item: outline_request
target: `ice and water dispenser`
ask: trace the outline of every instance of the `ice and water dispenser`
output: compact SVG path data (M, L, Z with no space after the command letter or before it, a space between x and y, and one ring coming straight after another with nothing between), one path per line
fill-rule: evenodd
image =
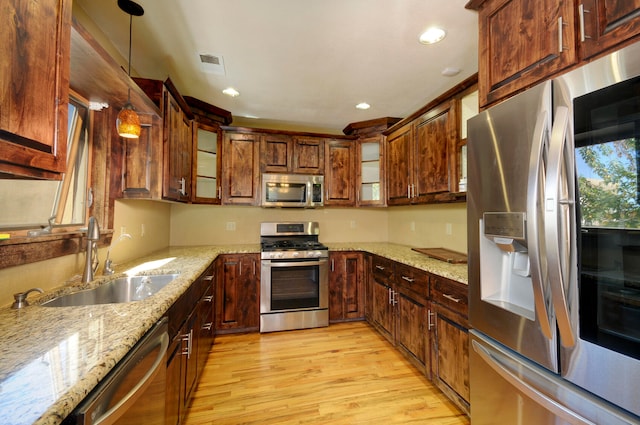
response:
M535 315L534 297L531 276L531 265L526 234L526 212L485 212L480 222L480 283L482 300L534 321Z

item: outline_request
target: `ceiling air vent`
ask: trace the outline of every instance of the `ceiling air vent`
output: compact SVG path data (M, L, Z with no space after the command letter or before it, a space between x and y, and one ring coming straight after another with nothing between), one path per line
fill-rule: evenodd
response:
M203 72L221 75L225 74L223 58L219 55L207 54L199 54L200 67Z

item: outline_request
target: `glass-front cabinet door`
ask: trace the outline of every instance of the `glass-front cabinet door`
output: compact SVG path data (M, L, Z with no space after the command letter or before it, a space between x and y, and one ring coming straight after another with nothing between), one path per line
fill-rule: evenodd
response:
M219 173L220 167L219 142L221 139L220 130L218 127L202 123L197 123L197 128L194 135L193 189L192 188L193 197L192 202L197 203L201 203L220 204L220 189Z
M384 190L383 167L382 169L383 159L382 144L383 136L379 135L374 137L359 139L359 175L358 198L358 205L363 206L380 206L384 205L385 195Z

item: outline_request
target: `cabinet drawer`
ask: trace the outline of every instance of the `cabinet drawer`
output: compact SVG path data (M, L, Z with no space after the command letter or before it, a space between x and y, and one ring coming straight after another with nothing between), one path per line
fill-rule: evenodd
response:
M406 265L400 263L396 263L395 268L395 280L399 287L409 290L422 297L428 298L429 294L429 277L428 273L422 270Z
M371 267L374 278L386 283L387 281L391 279L393 272L393 263L389 260L385 258L374 255L372 259Z
M465 318L468 314L468 285L438 276L432 275L431 278L431 297L433 301L465 316Z

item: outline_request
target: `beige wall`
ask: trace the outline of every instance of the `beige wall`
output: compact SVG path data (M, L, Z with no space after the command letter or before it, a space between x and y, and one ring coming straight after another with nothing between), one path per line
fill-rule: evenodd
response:
M169 245L169 234L170 204L150 201L116 201L114 216L114 244L123 226L132 236L133 240L124 240L112 249L111 256L115 263L141 256L165 247ZM13 301L13 294L35 287L47 290L63 285L67 281L75 277L80 278L83 271L86 256L82 253L35 263L0 270L0 305L10 305ZM97 272L101 273L107 251L107 247L99 250L100 264ZM142 224L145 224L145 235L141 236Z
M259 222L264 221L283 221L304 220L319 221L321 234L320 240L325 243L350 242L391 242L417 247L443 247L466 253L466 204L450 204L385 208L381 209L371 208L326 208L311 210L287 209L266 209L255 207L213 206L179 204L144 200L123 200L115 203L114 232L111 255L115 264L139 257L168 246L249 243L259 243ZM0 305L9 305L13 300L12 294L37 286L46 290L62 285L65 281L82 274L84 263L84 253L6 269L0 271ZM99 254L101 272L106 257L107 249L103 248ZM122 230L133 237L116 243ZM451 224L451 235L447 235L447 224ZM235 226L235 230L227 230L227 226Z
M388 231L389 236L388 242L397 243L414 247L426 248L433 247L441 247L460 252L467 253L466 203L424 205L389 208ZM450 234L447 233L450 227Z
M191 245L253 243L259 243L259 225L261 221L284 221L303 220L318 221L320 225L320 240L325 243L348 242L390 242L419 247L443 247L466 253L466 204L454 204L399 207L378 209L356 208L358 209L328 208L309 210L291 209L267 209L255 207L210 206L173 204L171 208L171 245ZM447 234L447 224L451 225L451 235Z
M305 210L301 209L268 209L256 207L186 205L173 204L171 215L171 245L235 244L240 243L259 243L260 221L293 221L297 220L318 221L320 225L320 241L325 242L344 242L387 241L387 209L378 209L326 208Z

